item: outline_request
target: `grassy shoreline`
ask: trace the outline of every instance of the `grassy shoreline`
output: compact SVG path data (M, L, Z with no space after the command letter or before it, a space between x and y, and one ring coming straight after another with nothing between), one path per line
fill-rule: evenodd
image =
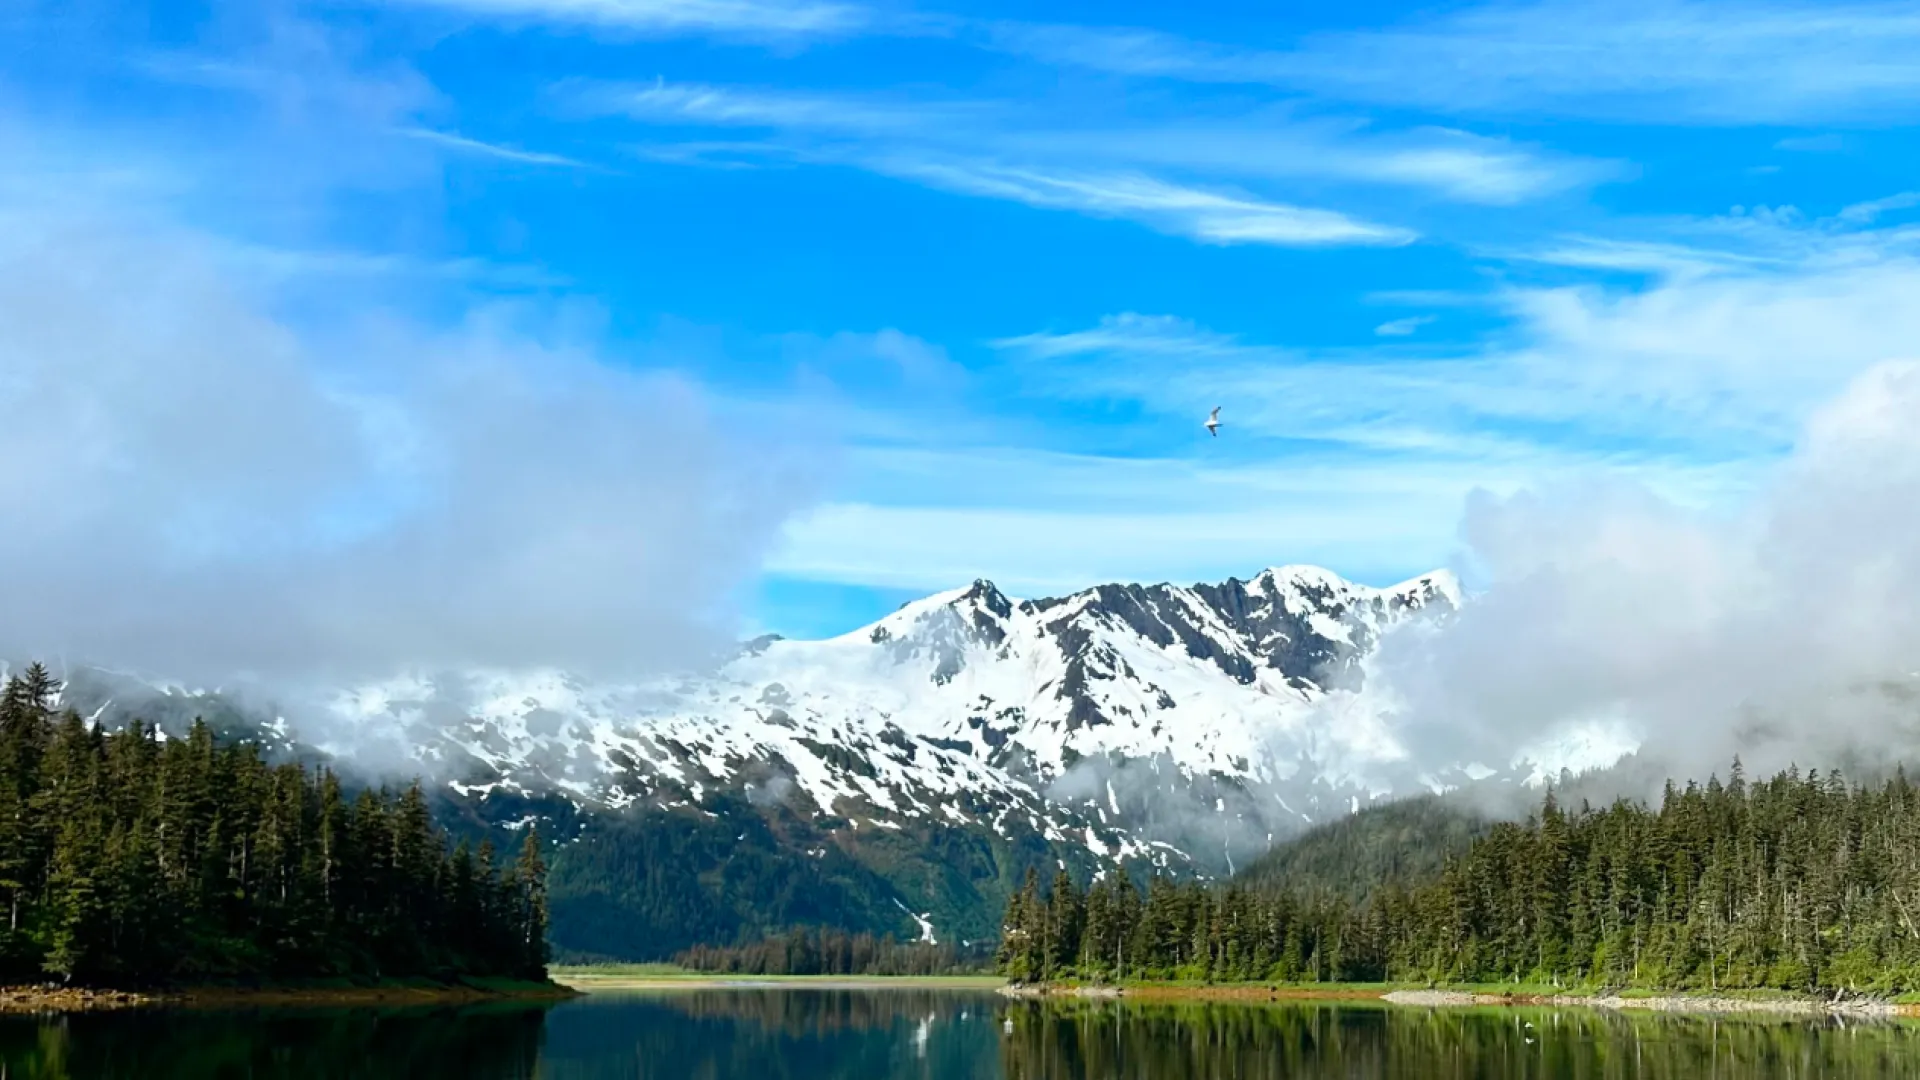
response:
M144 990L42 986L0 986L0 1014L91 1011L161 1006L219 1008L286 1007L426 1007L520 1001L559 1001L594 993L728 989L895 989L995 991L1011 998L1124 998L1140 1002L1219 1001L1247 1002L1368 1001L1388 1006L1437 1008L1536 1007L1817 1016L1920 1017L1920 995L1834 1000L1784 991L1691 992L1517 984L1309 983L1139 980L1097 984L1071 980L1040 984L1012 984L995 975L888 976L766 975L703 972L662 964L554 965L546 983L503 979L349 981L319 980L250 984L227 984Z
M304 980L268 983L239 983L131 990L50 985L0 986L0 1014L95 1011L155 1007L247 1008L252 1007L442 1006L514 1001L558 1001L579 996L579 992L561 983L489 978L474 978L448 982L424 979L399 979L362 982L347 980Z
M1100 983L1066 980L1044 984L1011 984L997 976L830 976L752 975L695 971L667 964L603 964L554 967L553 979L581 992L794 988L839 989L990 989L1010 998L1122 998L1144 1002L1216 1001L1260 1002L1365 1001L1400 1007L1490 1008L1537 1007L1717 1014L1735 1013L1814 1016L1920 1017L1920 994L1888 998L1851 997L1840 1000L1778 990L1720 991L1674 991L1521 983L1454 984L1326 982L1309 983L1140 980Z
M556 982L583 993L634 990L666 990L780 988L847 989L890 988L995 990L1004 987L1007 981L994 975L884 976L830 975L756 975L697 971L666 964L599 964L552 967L551 976Z

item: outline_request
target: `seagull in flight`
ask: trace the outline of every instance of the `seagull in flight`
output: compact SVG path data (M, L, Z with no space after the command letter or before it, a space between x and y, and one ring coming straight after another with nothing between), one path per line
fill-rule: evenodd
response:
M1205 426L1212 436L1217 437L1217 430L1220 425L1218 417L1220 411L1220 407L1216 406L1212 410L1207 421L1205 422Z

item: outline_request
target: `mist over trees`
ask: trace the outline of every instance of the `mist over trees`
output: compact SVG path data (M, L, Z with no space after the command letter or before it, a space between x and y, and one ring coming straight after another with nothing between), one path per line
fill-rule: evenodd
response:
M1901 771L1876 786L1849 785L1838 772L1788 770L1750 784L1736 759L1730 780L1668 787L1656 807L1630 801L1568 809L1550 791L1528 821L1495 824L1423 882L1387 881L1358 899L1339 890L1290 888L1283 875L1218 887L1154 877L1142 893L1123 871L1082 889L1062 873L1045 889L1033 873L1007 907L997 967L1013 980L1095 979L1483 982L1705 990L1768 988L1809 991L1904 992L1920 987L1920 793Z
M547 959L545 867L539 836L529 827L517 857L506 861L488 845L448 847L417 784L401 793L345 790L335 774L294 764L269 766L250 742L217 743L207 725L196 721L186 738L166 738L138 721L111 733L53 705L60 687L38 664L9 679L0 693L0 981L47 980L116 985L323 977L484 976L544 978Z

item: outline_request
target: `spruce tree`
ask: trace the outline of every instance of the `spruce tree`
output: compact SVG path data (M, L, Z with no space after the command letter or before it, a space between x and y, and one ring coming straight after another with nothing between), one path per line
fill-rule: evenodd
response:
M519 905L520 945L519 972L529 976L543 975L548 961L546 867L542 854L537 826L529 824L514 873L520 889Z

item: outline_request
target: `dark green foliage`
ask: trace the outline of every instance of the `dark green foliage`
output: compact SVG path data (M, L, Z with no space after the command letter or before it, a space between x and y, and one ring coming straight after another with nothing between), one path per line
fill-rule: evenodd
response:
M823 925L880 933L900 928L905 919L887 883L822 837L809 849L773 835L758 814L738 806L718 806L717 818L698 813L654 812L594 819L579 840L557 851L552 881L554 947L567 959L663 960L701 943L754 941L793 926Z
M207 725L196 722L184 738L165 739L137 720L112 734L50 707L58 688L38 664L7 682L0 706L0 982L59 980L103 985L329 977L476 976L545 977L545 870L533 829L515 866L504 870L462 848L450 855L417 784L397 796L365 790L350 802L335 775L293 763L269 766L251 742L218 742Z
M728 947L697 946L675 956L674 961L685 968L708 972L760 975L929 976L981 973L987 969L990 958L978 949L961 949L950 943L898 942L892 938L824 929L801 929L752 944Z
M458 1009L409 1009L141 1010L0 1017L0 1075L13 1080L327 1080L432 1080L527 1080L538 1075L545 1008L519 1005Z
M550 883L554 949L566 961L665 961L696 945L753 944L800 929L822 928L909 941L920 932L908 910L927 916L942 940L990 944L998 934L998 912L1028 866L1054 867L1061 861L1084 874L1092 859L1084 846L1053 842L1010 814L1004 837L981 827L961 827L908 819L897 828L847 827L805 805L756 805L731 792L717 791L690 807L642 807L584 818L577 838L556 849Z
M1152 879L1144 899L1128 882L1102 880L1082 895L1066 880L1044 893L1032 879L1008 905L998 966L1011 978L1109 977L1309 981L1523 982L1711 990L1768 988L1807 991L1904 992L1920 988L1920 796L1901 773L1875 787L1850 787L1836 774L1789 772L1749 786L1736 763L1731 783L1668 789L1657 810L1622 800L1602 809L1565 810L1551 793L1528 822L1496 824L1426 882L1384 884L1359 904L1319 886L1297 891L1267 876L1257 890L1238 882L1224 889Z
M1476 837L1483 835L1492 823L1466 805L1438 796L1423 796L1370 806L1344 818L1315 827L1277 846L1241 872L1235 880L1251 889L1285 888L1299 894L1316 894L1361 902L1383 885L1408 885L1433 878L1452 859L1464 854Z

